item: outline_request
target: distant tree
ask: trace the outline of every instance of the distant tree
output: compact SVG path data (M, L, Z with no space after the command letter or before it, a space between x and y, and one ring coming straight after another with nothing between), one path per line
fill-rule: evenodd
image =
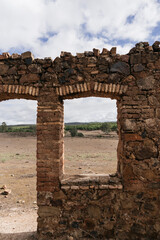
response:
M111 129L111 130L116 132L117 130L117 124L116 124L112 126Z
M7 130L7 124L4 122L2 122L1 129L2 132L6 132Z
M36 130L36 125L31 125L31 127L30 125L28 129L29 131L30 132L34 132L35 134Z
M10 127L8 127L7 130L7 132L12 132L12 128Z
M103 122L100 128L103 132L108 133L111 131L111 128L109 123L107 122L104 123Z
M77 134L77 128L75 126L70 129L71 137L75 137Z

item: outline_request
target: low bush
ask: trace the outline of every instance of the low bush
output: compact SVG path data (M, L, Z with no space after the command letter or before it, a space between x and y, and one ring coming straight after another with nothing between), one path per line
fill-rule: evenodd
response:
M76 134L78 135L76 136L80 137L84 137L84 134L80 132Z
M69 131L70 131L71 137L75 137L77 134L77 129L74 125Z

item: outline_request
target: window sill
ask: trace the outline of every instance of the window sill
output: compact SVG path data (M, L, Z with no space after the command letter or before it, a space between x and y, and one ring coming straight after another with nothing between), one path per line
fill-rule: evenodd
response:
M97 189L101 189L99 190L108 189L119 189L119 190L123 189L122 182L121 184L121 179L116 175L118 174L87 174L73 175L69 175L63 174L60 178L61 185L61 189L67 190L71 189L72 190L77 190L82 189L80 190Z

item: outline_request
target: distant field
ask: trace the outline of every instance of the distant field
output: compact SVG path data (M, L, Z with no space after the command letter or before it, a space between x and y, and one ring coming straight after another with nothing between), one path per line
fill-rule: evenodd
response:
M36 125L8 125L2 124L0 127L0 132L30 132L35 133L36 131Z
M78 130L93 131L97 130L101 130L103 125L107 123L90 122L92 123L65 123L65 131L71 131L71 130L76 128ZM0 132L29 132L36 133L36 126L35 124L29 125L7 125L5 124L7 123L3 122L0 127ZM111 131L116 131L117 127L117 123L115 122L107 122L108 126Z
M84 138L80 138L76 137L74 138L70 137L66 137L64 140L64 169L66 174L104 174L115 173L117 169L117 150L118 138L116 134L111 135L107 137L105 137L97 138L98 134L101 136L101 132L99 131L93 131L89 132L85 131L82 131L84 135Z
M99 123L101 122L92 122L90 123L66 123L65 126L65 130L68 131L73 128L76 127L78 131L79 130L91 131L96 130L101 130L101 128L104 123L105 122ZM109 124L110 129L116 129L117 127L117 122L107 122L108 126Z

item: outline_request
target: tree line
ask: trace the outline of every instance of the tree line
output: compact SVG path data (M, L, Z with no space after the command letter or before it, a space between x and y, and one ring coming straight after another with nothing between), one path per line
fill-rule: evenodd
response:
M11 126L6 124L6 122L2 122L2 124L0 126L0 131L1 133L8 132L29 132L36 133L36 125L17 125Z
M77 131L79 130L92 131L96 130L100 130L106 133L108 133L112 131L117 131L117 123L115 122L104 122L102 123L94 123L72 124L65 124L65 131L69 131L71 134L71 136L76 136L83 137L83 134ZM2 123L0 126L0 132L29 132L36 133L36 125L17 125L11 126L6 124L6 122L2 122Z
M107 131L108 128L108 131L117 131L117 122L107 122L99 123L101 122L97 122L95 123L91 123L75 124L67 124L66 122L65 126L65 130L68 131L69 131L73 128L77 128L77 130L93 131L94 130L100 130L104 131L103 130Z
M65 124L65 131L69 131L72 137L76 136L83 137L83 133L79 133L78 130L82 130L89 131L100 130L106 133L107 134L112 131L118 132L117 131L117 123L115 122L105 122L103 123L88 123L72 125L68 124Z

